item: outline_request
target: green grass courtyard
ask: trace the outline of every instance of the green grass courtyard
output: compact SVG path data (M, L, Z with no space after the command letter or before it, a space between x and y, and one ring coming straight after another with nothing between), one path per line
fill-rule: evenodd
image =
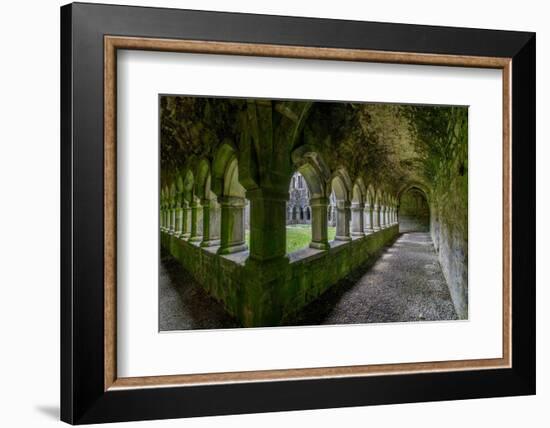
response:
M311 241L311 225L288 225L286 228L286 250L287 254L297 251L308 246ZM328 227L328 240L331 241L335 239L336 229L335 227ZM246 244L249 245L249 238L250 240L249 230L246 230Z

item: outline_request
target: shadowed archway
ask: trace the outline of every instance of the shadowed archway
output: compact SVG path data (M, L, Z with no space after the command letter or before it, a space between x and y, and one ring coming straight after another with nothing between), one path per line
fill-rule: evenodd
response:
M412 187L400 195L399 218L399 230L401 233L410 232L429 232L430 228L430 210L427 198L423 190L417 187Z

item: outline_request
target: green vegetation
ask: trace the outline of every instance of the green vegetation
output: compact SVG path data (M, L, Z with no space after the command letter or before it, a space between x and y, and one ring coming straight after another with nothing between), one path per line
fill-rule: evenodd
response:
M311 241L311 225L294 225L286 227L286 249L287 255L308 246ZM336 227L328 227L328 237L329 241L334 240L336 233ZM250 234L248 229L246 232L246 244L249 245Z

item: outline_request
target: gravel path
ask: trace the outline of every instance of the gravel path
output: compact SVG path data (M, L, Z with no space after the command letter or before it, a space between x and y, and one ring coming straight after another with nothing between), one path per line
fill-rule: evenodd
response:
M298 324L334 324L400 322L438 320L452 320L457 318L447 285L442 272L429 233L403 233L393 245L385 249L371 267L367 266L360 272L336 285L317 301L308 306L303 312Z
M220 303L208 295L204 290L181 266L178 261L167 255L162 255L160 265L160 278L159 327L160 331L179 330L233 328L240 327L240 323L227 314Z

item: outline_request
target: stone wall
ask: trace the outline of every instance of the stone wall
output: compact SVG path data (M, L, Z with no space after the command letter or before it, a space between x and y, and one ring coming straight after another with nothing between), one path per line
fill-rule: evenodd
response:
M434 200L431 205L430 230L434 246L438 254L441 267L447 282L454 305L459 318L468 319L468 245L467 192L456 192L450 189L433 194Z
M259 263L247 258L247 252L221 256L216 254L216 247L208 247L204 248L165 232L161 232L161 245L188 270L196 280L208 293L221 302L229 313L239 319L244 326L276 326L293 316L304 306L318 297L331 286L370 259L377 256L380 250L395 239L398 233L398 226L394 225L348 242L332 241L330 249L322 251L310 248L299 251L282 260L277 260L272 263Z

